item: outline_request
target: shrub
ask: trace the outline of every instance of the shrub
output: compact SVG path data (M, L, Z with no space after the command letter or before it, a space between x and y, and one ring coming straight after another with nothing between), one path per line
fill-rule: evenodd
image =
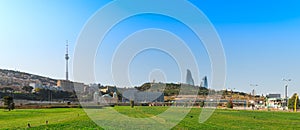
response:
M200 103L200 107L204 107L204 101L201 101Z

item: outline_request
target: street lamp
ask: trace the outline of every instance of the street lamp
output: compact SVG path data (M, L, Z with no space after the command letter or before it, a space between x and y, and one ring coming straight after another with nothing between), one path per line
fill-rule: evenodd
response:
M293 80L291 79L282 79L282 81L286 82L285 87L285 106L287 106L288 99L287 92L289 82Z

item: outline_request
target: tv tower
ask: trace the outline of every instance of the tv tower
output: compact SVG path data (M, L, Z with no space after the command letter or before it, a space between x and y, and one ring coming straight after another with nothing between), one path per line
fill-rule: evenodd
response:
M66 64L66 80L68 81L69 80L68 77L68 62L69 58L68 51L68 40L66 40L66 52L65 56Z

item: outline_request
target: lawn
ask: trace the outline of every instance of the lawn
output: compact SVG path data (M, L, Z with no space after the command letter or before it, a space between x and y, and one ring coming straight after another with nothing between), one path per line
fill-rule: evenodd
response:
M211 117L204 123L198 123L199 116L201 109L197 108L193 108L183 120L172 129L182 129L300 129L300 113L284 112L271 112L260 111L228 110L223 110L219 109L215 111ZM77 108L56 108L54 109L20 109L14 110L9 112L5 110L0 110L0 129L23 129L27 128L27 124L30 123L32 129L99 129L103 129L95 124L86 114L83 109ZM168 109L168 107L137 107L133 108L127 107L115 107L114 109L123 114L133 118L140 119L148 117L154 117L158 114L162 113ZM103 119L101 115L99 120L105 120L105 113L103 116ZM46 126L46 121L49 123Z

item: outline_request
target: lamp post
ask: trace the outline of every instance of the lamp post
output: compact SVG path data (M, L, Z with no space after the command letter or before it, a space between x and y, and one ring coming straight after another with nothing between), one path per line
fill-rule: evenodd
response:
M285 88L285 105L283 106L287 107L288 103L287 105L288 100L287 91L289 82L293 80L289 79L282 79L285 83L286 81Z

